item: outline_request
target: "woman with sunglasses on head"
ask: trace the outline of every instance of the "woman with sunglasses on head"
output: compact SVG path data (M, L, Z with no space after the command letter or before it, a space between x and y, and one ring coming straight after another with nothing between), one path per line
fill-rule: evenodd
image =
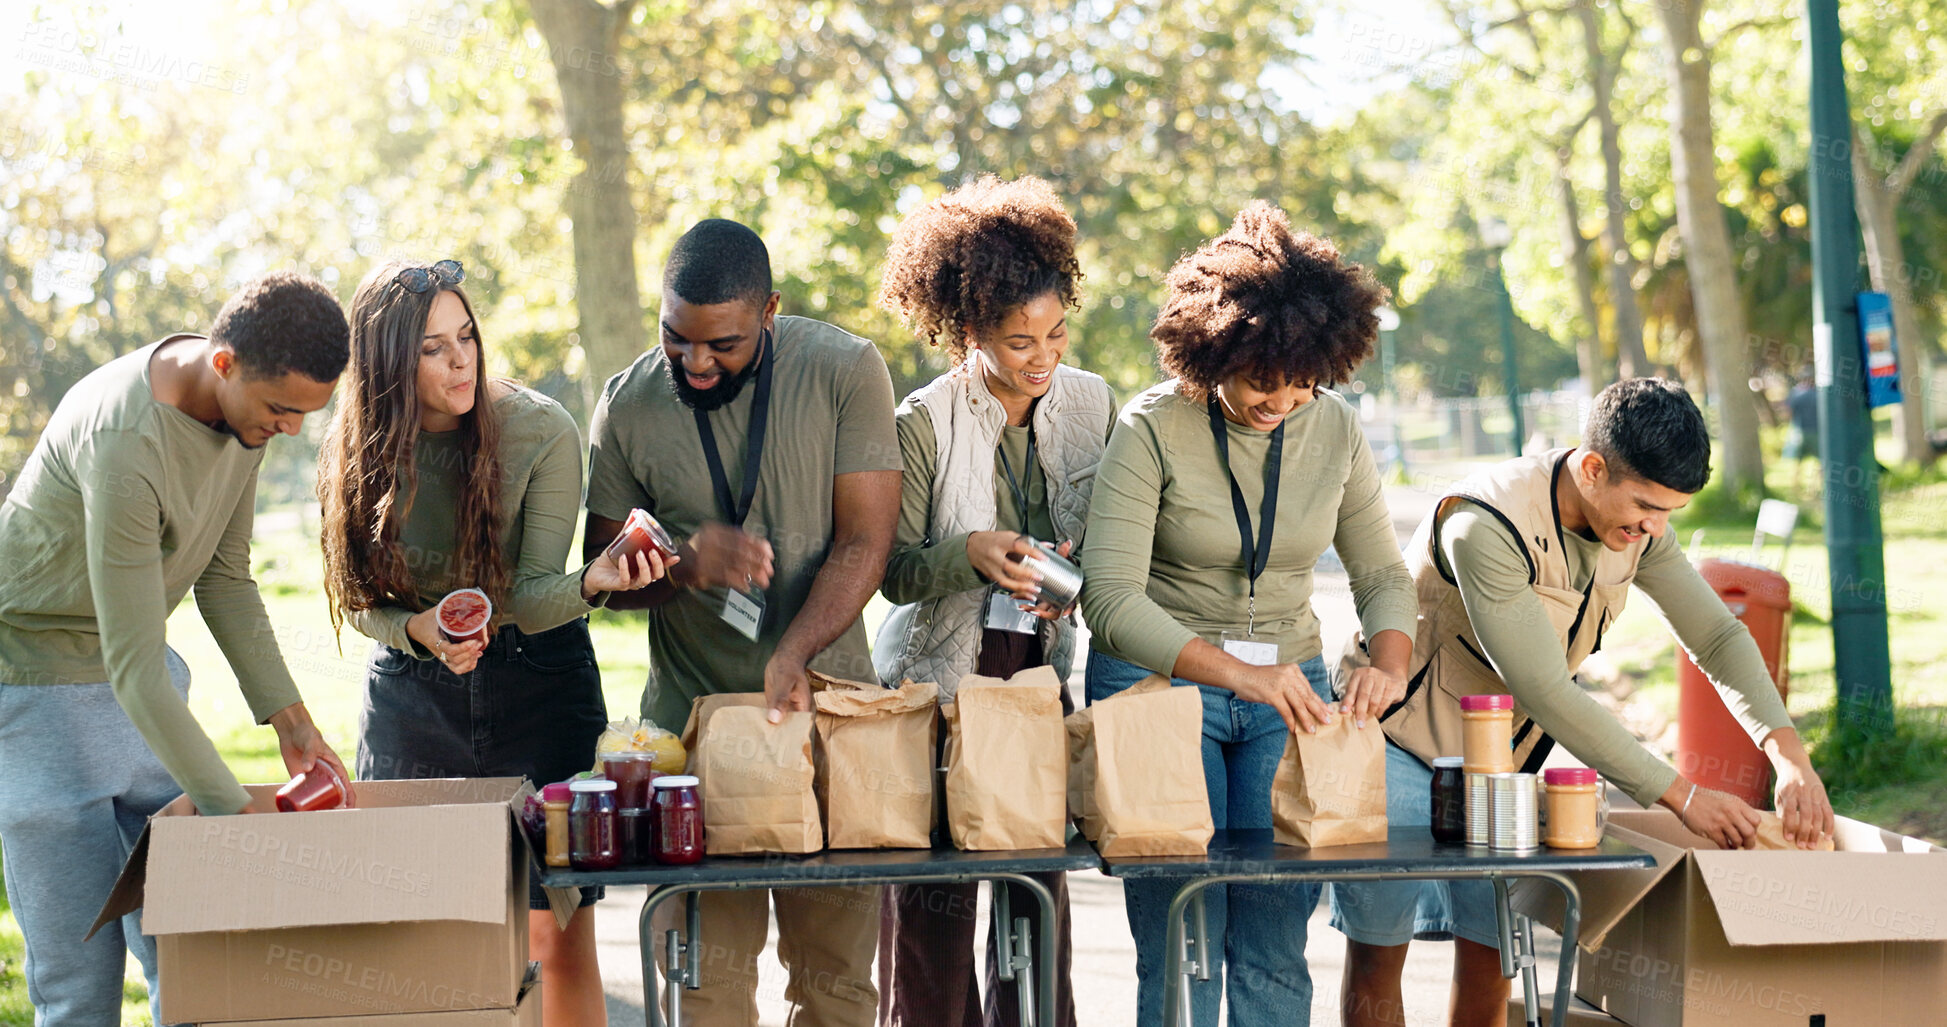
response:
M525 776L542 785L590 768L607 716L585 614L609 592L643 587L663 576L667 566L651 552L621 565L605 556L563 573L580 511L582 463L578 426L559 404L536 392L484 373L483 348L458 261L444 260L425 268L388 262L368 275L353 300L351 357L320 465L325 586L335 627L347 621L375 641L365 681L357 771L361 779ZM590 908L600 891L584 889L581 908L563 932L537 885L530 887L530 940L545 977L543 1016L550 1025L606 1022ZM434 611L443 595L473 587L488 595L495 619L485 640L447 641Z
M1417 616L1416 597L1385 505L1375 463L1354 407L1322 384L1347 380L1371 352L1385 290L1323 239L1291 229L1285 213L1260 201L1243 209L1227 232L1180 259L1167 275L1167 298L1152 330L1160 367L1172 377L1138 396L1123 408L1102 462L1089 515L1083 612L1093 634L1086 676L1089 700L1105 699L1156 672L1201 690L1203 768L1216 828L1269 830L1271 781L1292 731L1313 731L1337 712L1379 732L1377 696L1402 690ZM1191 986L1196 1026L1213 1026L1223 997L1232 1027L1310 1023L1311 983L1305 960L1306 926L1320 893L1314 884L1212 887L1205 902L1210 938L1224 940L1209 980ZM1347 677L1333 702L1311 599L1313 568L1330 545L1345 565L1373 664ZM1179 879L1128 880L1124 897L1137 948L1139 1023L1162 1022L1164 922Z
M1102 378L1061 362L1071 340L1066 315L1076 304L1075 224L1048 183L1031 177L1004 183L990 176L927 203L900 225L887 255L881 299L924 340L947 349L954 368L908 397L894 417L905 471L898 532L881 590L898 605L883 624L873 653L880 681L893 686L905 678L952 686L970 672L1003 679L1029 667L1052 665L1065 681L1073 662L1076 634L1069 612L1037 603L1033 538L1056 544L1064 556L1081 543L1093 477L1114 417L1114 397ZM976 984L975 884L897 886L889 889L882 913L879 968L882 1027L1002 1027L1020 1022L1016 985L1004 983L990 942L985 1010ZM1064 874L1040 877L1057 899L1057 1023L1045 1027L1071 1027L1077 1021L1069 982L1070 930ZM1014 888L1011 909L1036 908L1026 889Z

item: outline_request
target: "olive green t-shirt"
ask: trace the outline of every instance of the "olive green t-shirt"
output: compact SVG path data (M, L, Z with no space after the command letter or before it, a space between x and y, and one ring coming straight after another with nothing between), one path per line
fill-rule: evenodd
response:
M776 553L773 581L763 592L765 611L756 643L720 618L727 596L723 590L683 590L649 613L649 674L641 707L642 715L668 730L681 731L694 699L704 694L761 691L765 666L788 625L801 609L832 545L834 477L841 474L901 469L891 382L883 359L872 344L829 324L798 316L775 318L773 388L758 483L743 530L768 540ZM722 521L693 413L676 395L664 350L658 345L608 381L592 421L588 512L619 522L635 507L647 509L679 540L709 521ZM740 494L755 384L752 379L732 402L708 415L731 492ZM863 624L855 618L847 632L810 663L815 670L852 681L874 680Z
M492 404L500 423L500 538L502 554L510 575L508 595L497 599L496 621L532 634L554 628L587 614L591 606L580 595L582 567L564 574L563 567L578 532L582 478L580 436L573 418L559 403L535 391L515 385ZM405 624L414 613L430 608L451 591L481 584L461 578L455 565L457 514L465 464L471 457L458 430L418 433L413 450L417 485L399 540L407 556L419 602L411 609L391 604L353 613L349 619L357 630L387 645L427 660L432 656L408 637Z
M1675 782L1678 772L1636 741L1619 721L1573 682L1560 641L1553 631L1534 627L1550 623L1530 583L1527 556L1500 520L1469 502L1456 507L1439 526L1440 557L1452 571L1472 627L1492 665L1522 706L1549 735L1640 803L1649 807ZM1792 724L1753 638L1686 559L1672 534L1650 540L1638 563L1634 584L1655 604L1661 616L1723 696L1732 713L1755 739ZM1561 534L1574 588L1587 588L1604 545L1571 532Z
M302 699L284 662L249 566L257 471L264 454L154 398L149 363L166 339L114 360L86 376L63 397L0 511L0 681L10 685L56 685L106 682L163 767L203 813L234 814L250 801L168 678L165 627L170 613L193 587L199 612L234 671L257 722ZM75 738L76 759L86 759L88 738Z
M931 413L908 402L901 405L894 418L904 467L899 522L895 545L881 589L888 600L900 604L920 602L984 587L988 583L973 567L966 553L966 532L941 539L930 538L933 515L933 494L938 461L937 436ZM1041 540L1059 542L1049 509L1045 475L1037 458L1030 467L1028 460L1029 427L1005 425L994 461L996 517L991 530L1023 532ZM1021 486L1028 502L1028 516L1024 525L1015 486ZM1012 469L1015 485L1009 485L1008 469Z
M1082 610L1096 650L1159 673L1170 673L1182 649L1197 637L1221 646L1223 633L1245 631L1250 583L1225 469L1220 461L1205 404L1182 396L1174 379L1144 391L1123 408L1096 477L1088 523ZM1348 573L1358 617L1368 637L1388 629L1415 633L1417 600L1401 555L1372 454L1351 405L1332 391L1320 389L1314 399L1287 414L1271 556L1256 586L1255 636L1278 645L1280 663L1300 662L1321 653L1320 626L1311 605L1314 568L1327 546L1335 547ZM1247 505L1255 544L1270 435L1224 420L1232 471Z

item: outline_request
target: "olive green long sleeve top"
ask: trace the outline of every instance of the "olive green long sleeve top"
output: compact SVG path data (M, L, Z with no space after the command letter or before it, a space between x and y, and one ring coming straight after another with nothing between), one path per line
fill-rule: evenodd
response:
M510 592L495 612L499 624L511 623L530 634L554 628L587 614L592 606L581 597L582 567L565 573L563 569L578 529L582 490L580 435L572 416L556 401L522 386L495 385L509 390L493 401L500 422L501 550L510 574ZM416 609L391 604L352 613L348 620L363 634L423 660L434 656L409 638L405 625L415 613L432 607L451 590L479 586L478 581L462 580L455 565L457 511L468 454L461 431L419 432L413 448L417 483L401 539L420 599Z
M920 602L983 587L988 583L973 567L966 551L966 533L931 540L933 493L938 461L936 430L930 413L909 403L900 406L894 420L904 467L900 515L894 549L881 588L888 600L900 604ZM1059 542L1049 509L1045 475L1038 461L1028 467L1029 427L1004 426L994 462L996 517L992 530L1022 532L1041 540ZM1027 523L1022 522L1020 503L1006 477L1010 466L1028 501ZM1105 437L1113 423L1103 425ZM1004 451L1008 465L1001 463Z
M204 814L234 814L250 800L170 681L165 662L167 618L193 587L200 614L231 666L257 723L302 699L283 659L249 566L257 474L263 453L155 399L148 365L163 340L112 361L85 377L64 396L0 511L0 683L47 686L106 682L159 762ZM77 759L85 758L88 738L75 738Z
M1247 629L1249 582L1225 470L1220 462L1205 404L1184 397L1173 380L1146 390L1123 408L1101 463L1089 513L1082 608L1094 649L1157 672L1170 673L1182 649L1197 637L1221 646L1223 634ZM1314 399L1287 414L1272 552L1256 586L1255 636L1278 645L1280 662L1300 662L1321 653L1320 625L1311 605L1314 568L1327 546L1335 547L1349 575L1357 615L1368 637L1392 628L1413 635L1418 606L1384 499L1375 463L1353 407L1331 390L1318 389ZM1249 512L1255 542L1270 435L1225 421L1231 466Z
M1527 559L1516 540L1496 518L1470 503L1458 505L1440 528L1441 556L1453 573L1472 627L1491 663L1521 705L1549 735L1644 806L1652 805L1677 780L1677 771L1640 744L1617 719L1580 688L1571 677L1560 641L1551 629L1535 629L1550 622L1529 582ZM1651 539L1638 563L1634 585L1654 603L1663 619L1715 686L1738 721L1757 740L1792 724L1752 637L1687 560L1672 535ZM1603 544L1566 531L1563 537L1574 587L1585 588L1594 572Z

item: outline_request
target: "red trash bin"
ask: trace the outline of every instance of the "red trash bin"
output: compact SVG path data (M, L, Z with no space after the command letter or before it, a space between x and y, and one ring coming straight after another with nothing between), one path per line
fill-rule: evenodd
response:
M1772 772L1768 760L1727 708L1724 701L1680 644L1678 650L1680 695L1676 763L1677 770L1696 784L1734 794L1756 808L1770 809ZM1788 692L1788 629L1791 606L1789 582L1783 575L1762 566L1708 558L1697 565L1698 572L1753 635L1782 700Z

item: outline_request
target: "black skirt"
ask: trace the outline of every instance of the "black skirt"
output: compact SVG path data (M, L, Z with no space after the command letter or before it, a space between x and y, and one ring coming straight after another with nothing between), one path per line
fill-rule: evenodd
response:
M599 671L585 618L530 636L509 624L494 634L472 672L457 676L437 660L420 660L382 643L373 647L365 679L356 770L361 780L467 777L527 777L540 787L594 767L596 742L608 722ZM548 909L544 894L530 880L530 909ZM583 889L584 906L600 898L601 889Z

